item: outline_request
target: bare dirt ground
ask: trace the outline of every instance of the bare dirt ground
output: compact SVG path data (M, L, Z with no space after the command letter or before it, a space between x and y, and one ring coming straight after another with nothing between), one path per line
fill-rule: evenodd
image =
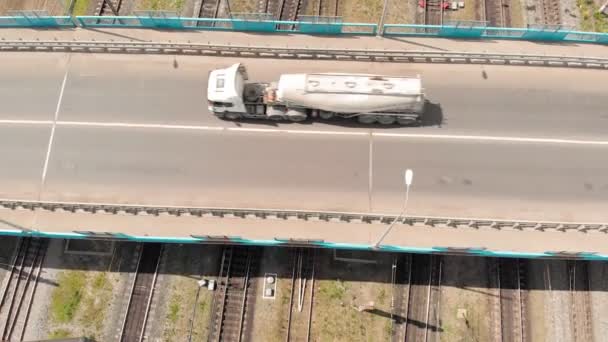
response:
M547 260L545 263L545 272L546 282L548 289L545 293L547 301L546 304L547 315L549 319L551 329L549 330L552 341L573 341L574 339L572 328L571 315L571 295L569 289L569 281L566 261L560 260Z
M334 260L331 251L320 250L317 256L318 271L316 271L315 292L312 323L312 341L390 341L391 329L390 313L391 309L390 297L391 293L391 277L392 255L388 254L378 254L377 264L366 264L338 261ZM374 310L361 312L356 309L360 306L369 304L374 302Z
M486 258L453 256L444 258L442 270L441 304L442 330L440 334L441 341L490 341L492 334L491 307L489 301L490 296L495 296L494 290L487 288L487 284L484 280L488 278Z
M0 3L0 15L7 15L9 11L14 10L45 10L51 15L64 15L66 8L66 3L70 3L63 0L2 0Z
M608 263L604 262L595 261L589 263L589 283L591 299L592 317L594 324L592 324L595 341L602 341L605 336L608 336Z
M287 318L289 310L290 286L292 272L291 261L292 255L288 249L271 247L264 250L260 264L257 285L257 295L254 308L252 330L256 340L265 341L284 341L286 337ZM263 278L265 274L277 274L277 287L274 299L266 298L262 298L264 283Z
M207 341L208 331L211 304L213 293L206 288L199 287L198 281L202 279L216 279L221 256L220 252L221 248L217 246L187 245L165 245L164 262L161 260L153 302L154 307L150 312L150 327L147 331L147 335L155 337L154 341L189 341Z
M529 332L529 337L531 341L547 341L548 332L550 321L548 320L545 308L547 300L546 297L546 291L545 268L544 261L540 260L533 260L529 262L528 271L528 278L529 288L530 288L526 305L527 310L526 314L528 318L526 327Z
M65 240L51 240L47 252L40 280L35 295L29 322L26 332L25 339L45 339L51 337L70 337L89 336L98 340L106 340L112 336L107 327L112 325L112 310L124 279L119 272L112 272L122 267L118 264L127 262L118 254L102 255L91 255L69 254L64 253Z

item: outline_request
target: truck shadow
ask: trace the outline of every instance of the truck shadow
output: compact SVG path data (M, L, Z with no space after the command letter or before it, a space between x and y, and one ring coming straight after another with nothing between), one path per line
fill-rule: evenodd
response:
M443 111L440 103L434 103L427 100L426 99L425 110L418 122L413 123L410 125L402 125L396 124L385 125L377 123L369 124L364 124L359 122L355 119L332 119L328 120L310 119L301 122L281 121L260 120L252 119L241 119L237 121L232 121L235 125L239 127L243 124L247 124L264 126L277 127L284 125L307 125L320 124L343 127L352 128L383 129L391 129L407 127L430 127L432 126L441 127L444 121Z

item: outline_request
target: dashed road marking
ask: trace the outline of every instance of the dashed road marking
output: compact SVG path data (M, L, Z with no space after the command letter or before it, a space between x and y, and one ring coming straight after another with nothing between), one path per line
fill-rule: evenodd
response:
M51 154L56 128L58 122L59 114L66 85L68 77L69 71L69 67L66 66L66 69L61 86L59 95L54 116L52 123L51 133L49 139L48 146L45 158L42 174L41 185L41 189L44 187L46 180L48 165ZM69 56L67 62L69 66Z

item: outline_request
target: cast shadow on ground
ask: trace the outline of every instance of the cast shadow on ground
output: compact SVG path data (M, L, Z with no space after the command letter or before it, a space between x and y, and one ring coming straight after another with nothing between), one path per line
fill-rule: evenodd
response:
M390 129L422 127L430 127L435 126L440 127L444 122L444 116L442 107L440 103L435 103L427 100L425 104L425 110L418 122L410 125L397 125L399 124L383 125L378 123L370 124L365 124L358 122L355 118L351 119L342 119L340 118L327 120L315 119L308 119L301 122L279 121L256 119L240 119L236 121L223 119L223 121L233 123L235 127L240 127L244 124L263 126L278 128L282 125L295 126L310 126L314 124L320 124L339 127L367 129Z
M459 255L431 256L427 254L414 254L365 251L337 251L326 249L316 249L316 265L320 267L315 276L317 280L392 283L391 269L396 264L395 283L429 286L429 269L440 264L442 277L441 286L461 289L482 295L499 296L491 291L497 287L496 274L489 270L502 268L500 285L502 289L517 289L519 285L516 280L516 273L523 279L527 289L547 290L549 285L552 290L571 291L570 275L577 274L577 281L592 291L608 292L608 281L590 281L593 275L608 273L608 263L597 261L580 261L574 262L561 259L517 259L505 258L501 259ZM58 257L46 257L44 268L119 272L130 273L136 268L135 251L139 242L116 241L114 245L114 253L103 256L67 254L61 252ZM197 273L188 273L183 275L195 280L206 277L213 277L217 276L222 258L223 245L195 244L171 244L169 253L170 264L159 272L170 274L181 273L180 269L187 266L192 259L204 260L205 266ZM263 256L272 255L278 260L282 268L275 270L279 278L290 278L294 247L267 247L263 251ZM4 257L9 261L0 263L0 268L10 270L10 258ZM59 250L64 251L65 240L53 240L61 245ZM12 237L3 237L3 239L13 239L16 247L18 238ZM408 260L415 266L408 269ZM574 264L577 272L571 272ZM520 269L512 268L515 264Z

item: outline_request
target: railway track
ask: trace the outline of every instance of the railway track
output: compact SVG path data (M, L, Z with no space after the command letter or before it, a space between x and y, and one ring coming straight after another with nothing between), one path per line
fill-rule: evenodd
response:
M219 277L211 311L209 341L236 341L249 340L252 312L255 298L256 286L253 278L257 273L259 265L259 249L239 246L226 246L223 252Z
M424 25L443 25L443 5L442 7L443 0L424 0L425 5L424 8Z
M561 23L560 4L559 0L539 0L542 2L543 20L544 25L558 25Z
M98 0L96 8L97 15L100 16L114 16L119 15L121 6L122 4L122 0Z
M10 341L15 340L22 341L23 339L33 300L37 286L48 243L46 239L23 238L20 242L8 275L4 284L0 301L0 319L2 331L1 341Z
M589 283L588 262L582 261L568 260L568 269L570 285L572 312L572 329L575 342L594 341L593 335L591 306L589 289L590 289Z
M316 250L311 248L298 248L293 251L293 264L290 295L290 303L287 321L286 341L310 341L311 322L313 306L314 286L315 260Z
M143 341L151 301L153 297L155 284L162 251L162 245L157 243L150 244L144 244L141 252L140 257L136 271L136 275L129 299L127 313L124 319L120 335L120 342Z
M525 312L522 303L524 302L521 287L524 274L520 260L516 259L500 259L498 262L498 272L500 291L500 308L501 328L500 333L502 341L514 341L521 342L526 341L525 330Z
M412 255L408 254L405 254L395 257L392 267L393 292L392 299L392 316L391 341L396 342L405 341L410 290L412 265Z
M315 10L315 14L319 16L329 16L338 17L339 15L339 0L318 0L318 2Z
M491 27L511 27L511 17L510 6L511 0L485 0L484 4L485 12L485 19Z
M426 341L432 342L436 342L440 341L440 327L441 323L440 318L441 288L441 282L443 262L443 257L436 255L432 255L431 260L431 269L428 301L429 301L427 313L427 334Z
M405 333L405 341L439 341L439 309L441 278L442 257L437 255L413 255L411 261L411 281L409 289Z
M206 18L213 19L218 18L221 2L221 0L202 0L198 12L198 18ZM197 22L197 27L210 27L214 26L215 22Z

